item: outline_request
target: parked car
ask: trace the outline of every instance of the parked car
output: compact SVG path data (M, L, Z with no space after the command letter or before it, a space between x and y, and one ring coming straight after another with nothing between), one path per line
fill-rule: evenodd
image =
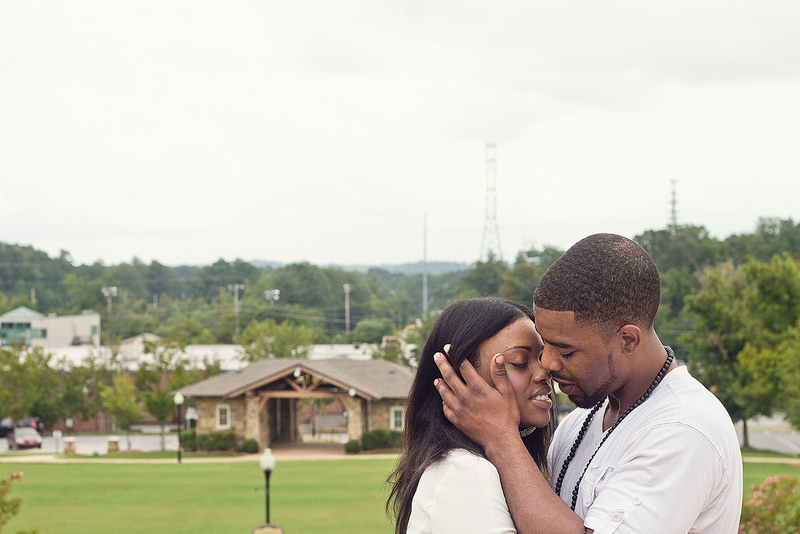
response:
M32 416L28 416L18 421L17 421L15 426L19 428L25 427L29 427L33 428L41 435L44 429L43 425L38 417Z
M9 450L31 448L42 448L42 439L38 432L33 427L17 427L12 433L7 436L8 446Z
M0 438L7 437L13 430L14 426L12 420L7 417L0 420Z

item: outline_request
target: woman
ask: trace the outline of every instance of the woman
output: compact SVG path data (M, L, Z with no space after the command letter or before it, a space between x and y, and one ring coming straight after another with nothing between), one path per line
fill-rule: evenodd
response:
M393 486L386 508L396 520L395 533L511 533L516 531L505 500L496 469L484 456L482 449L452 425L444 416L441 398L433 384L440 375L432 357L449 343L447 357L456 370L465 359L470 361L482 377L491 385L490 360L498 353L504 353L508 375L519 405L521 435L529 452L540 469L546 470L546 450L553 431L549 375L539 362L543 344L534 327L532 311L519 304L496 298L479 298L459 301L446 308L436 321L424 346L409 397L406 415L404 447L397 466L388 479Z

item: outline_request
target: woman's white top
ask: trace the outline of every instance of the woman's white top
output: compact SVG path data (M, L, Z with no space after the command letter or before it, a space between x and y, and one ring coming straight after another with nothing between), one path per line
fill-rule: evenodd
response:
M441 461L430 467L423 473L413 499L407 533L414 534L517 534L503 493L498 472L488 460L461 449L450 451Z

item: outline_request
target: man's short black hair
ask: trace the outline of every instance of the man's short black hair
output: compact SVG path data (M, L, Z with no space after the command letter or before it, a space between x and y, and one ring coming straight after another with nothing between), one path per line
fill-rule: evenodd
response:
M652 327L660 300L660 279L656 265L644 249L632 240L613 234L601 233L586 237L568 249L547 271L541 279L534 294L534 306L553 311L573 311L577 322L593 326L602 334L609 335L625 324L633 324L645 329Z

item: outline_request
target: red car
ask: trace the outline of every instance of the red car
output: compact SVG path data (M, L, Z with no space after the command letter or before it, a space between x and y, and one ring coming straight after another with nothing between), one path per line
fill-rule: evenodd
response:
M19 428L15 428L14 431L7 436L8 446L9 450L17 449L36 448L42 448L42 441L41 437L35 429L31 427L21 427Z

